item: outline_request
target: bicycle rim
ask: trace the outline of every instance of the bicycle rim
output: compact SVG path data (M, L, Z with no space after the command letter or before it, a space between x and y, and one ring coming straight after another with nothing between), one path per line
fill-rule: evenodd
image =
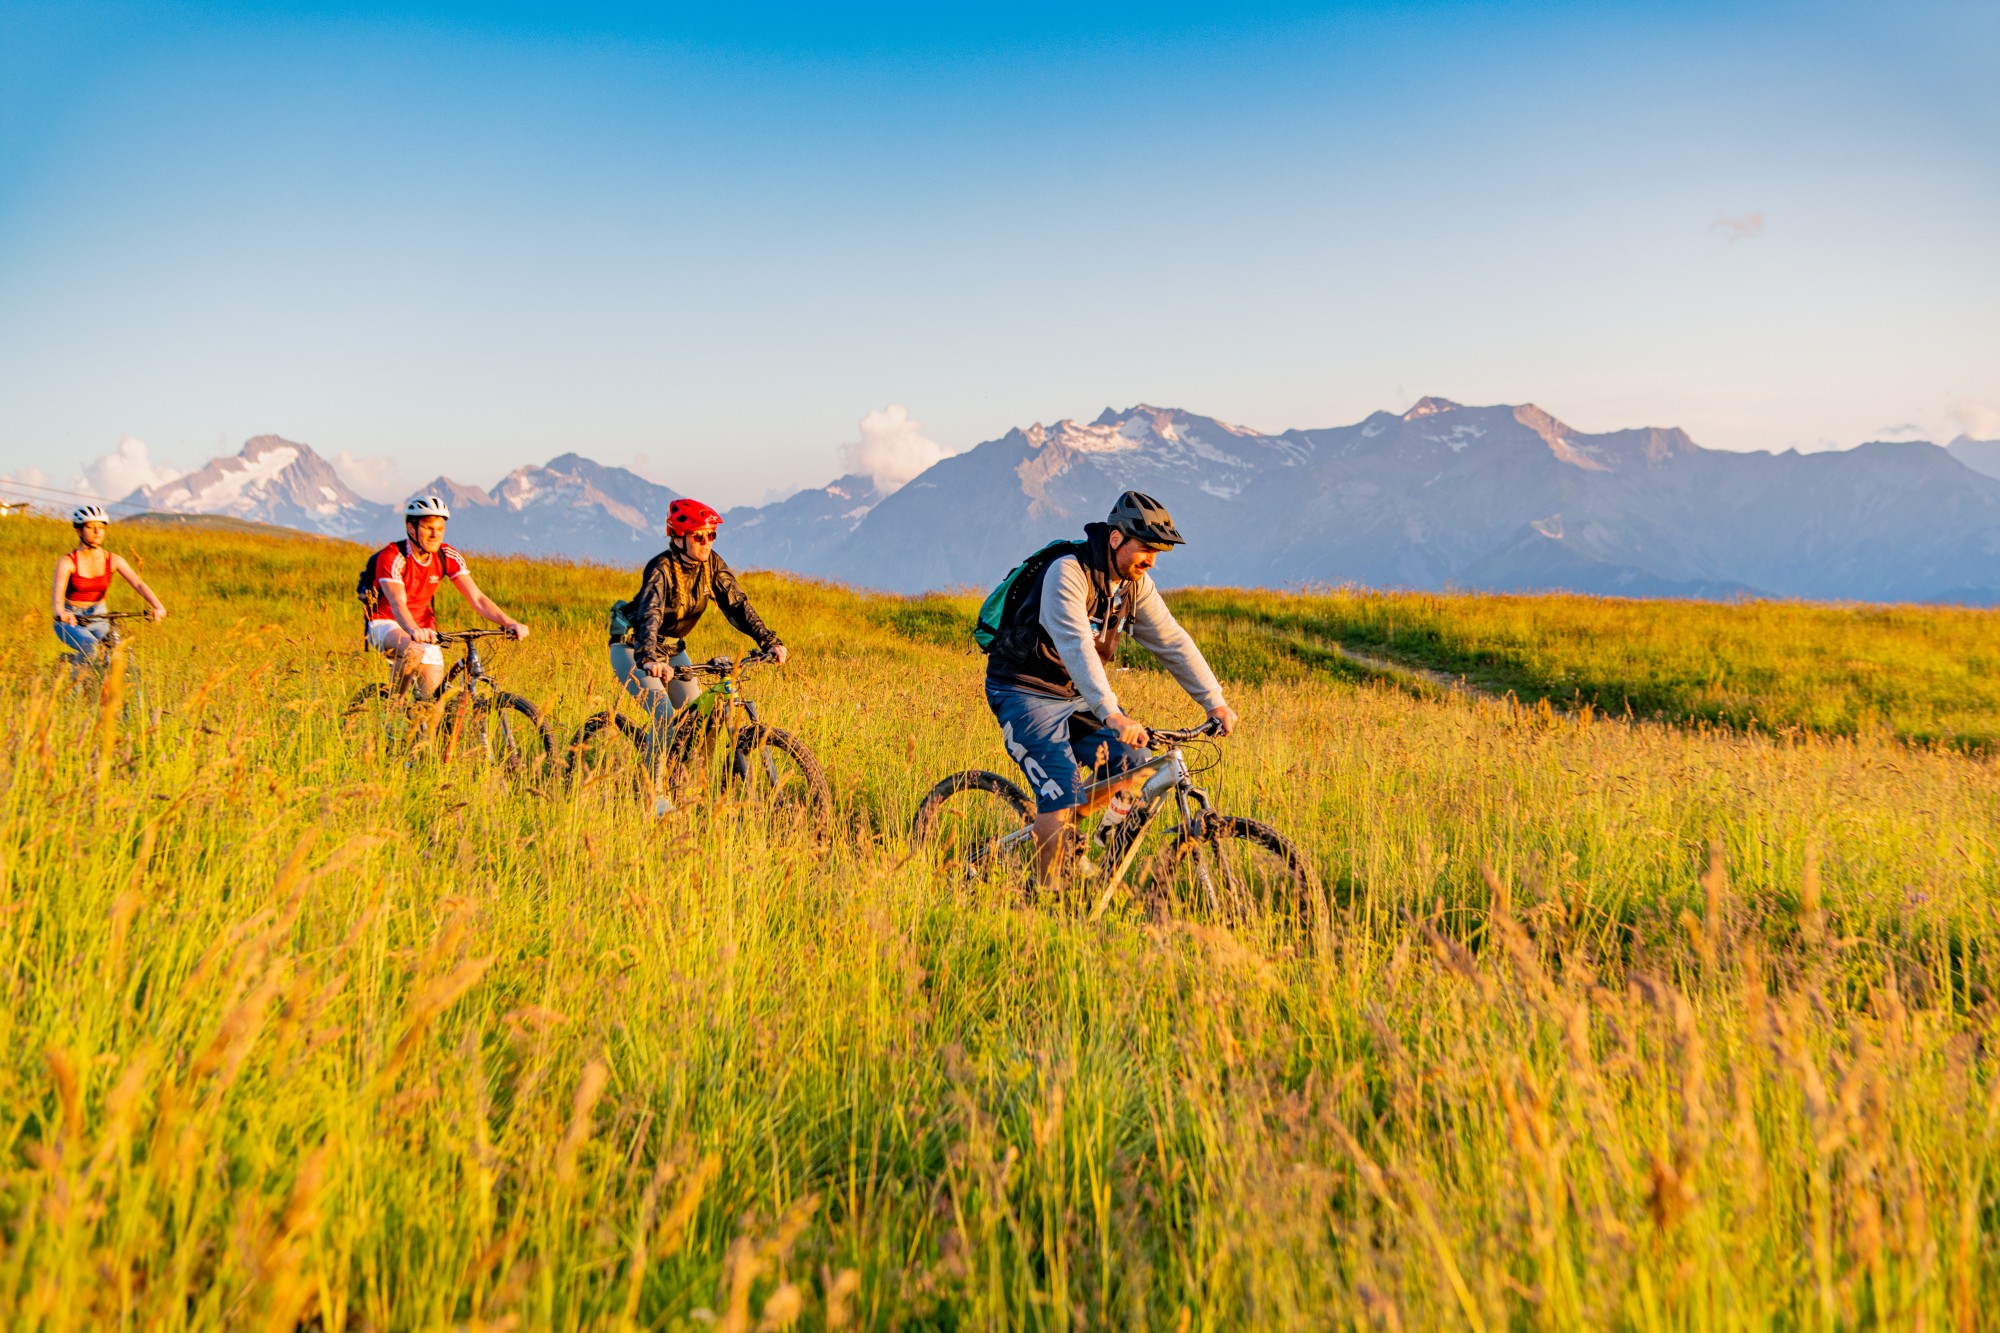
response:
M829 830L832 813L831 789L816 759L798 738L778 728L752 724L740 728L735 743L731 773L737 795L765 809L773 818L819 835Z
M1010 780L989 772L973 771L949 776L931 789L920 803L911 828L912 844L937 848L940 861L970 880L995 880L1017 888L1029 880L1035 853L1032 838L1019 836L1033 819L1033 806L1025 794Z
M1321 914L1318 893L1305 860L1289 842L1267 826L1251 819L1210 813L1202 819L1195 833L1180 827L1148 864L1138 887L1150 911L1158 917L1188 920L1243 930L1266 931L1289 940L1310 940Z
M588 719L565 749L565 761L570 781L582 783L616 779L639 783L645 779L648 729L621 713L601 712Z
M457 764L494 765L511 772L539 769L553 752L552 738L531 703L503 691L486 697L462 690L445 709L436 743L441 758Z

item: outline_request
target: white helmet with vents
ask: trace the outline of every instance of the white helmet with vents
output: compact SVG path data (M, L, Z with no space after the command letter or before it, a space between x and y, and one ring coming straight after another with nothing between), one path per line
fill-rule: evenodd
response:
M443 499L436 495L425 495L409 499L403 512L406 519L411 521L433 516L448 519L452 516L449 507Z
M92 522L108 524L111 520L104 508L98 504L92 503L77 508L71 515L72 526L79 526Z

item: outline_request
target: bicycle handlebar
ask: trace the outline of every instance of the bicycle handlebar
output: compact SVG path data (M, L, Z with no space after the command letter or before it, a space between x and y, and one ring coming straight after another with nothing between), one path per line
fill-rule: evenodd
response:
M675 678L684 681L693 681L705 677L725 677L752 666L763 664L772 660L772 655L767 650L758 650L736 660L723 654L704 662L696 663L675 670Z
M74 619L80 622L87 621L99 621L112 622L124 620L147 620L152 618L152 611L113 611L100 613L73 613Z
M1222 724L1214 719L1210 719L1200 727L1184 729L1149 728L1148 748L1165 749L1178 744L1182 744L1222 735Z
M511 632L504 628L480 628L460 631L436 632L435 640L439 645L468 642L477 639L499 637L514 638Z

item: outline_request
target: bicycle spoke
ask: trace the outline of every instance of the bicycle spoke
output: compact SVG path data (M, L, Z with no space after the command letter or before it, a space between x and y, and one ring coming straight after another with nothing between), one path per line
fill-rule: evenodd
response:
M1249 926L1273 930L1292 940L1308 938L1320 906L1310 873L1294 848L1268 827L1241 817L1209 814L1195 828L1179 828L1148 867L1141 890L1155 917L1199 919L1233 927Z

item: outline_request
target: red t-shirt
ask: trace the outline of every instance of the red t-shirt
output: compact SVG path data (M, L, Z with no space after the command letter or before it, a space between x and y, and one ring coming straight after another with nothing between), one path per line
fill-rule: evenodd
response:
M443 545L437 553L425 559L409 558L404 555L405 542L394 542L377 552L374 561L376 584L393 582L401 584L411 620L420 628L435 628L436 622L432 602L440 583L447 578L455 578L468 572L464 558L449 544ZM370 620L394 620L385 597L377 601ZM412 554L421 554L412 546Z

